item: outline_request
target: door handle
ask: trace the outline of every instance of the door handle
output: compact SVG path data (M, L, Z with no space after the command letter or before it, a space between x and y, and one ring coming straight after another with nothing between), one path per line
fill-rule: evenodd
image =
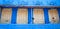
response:
M34 20L34 18L31 19Z

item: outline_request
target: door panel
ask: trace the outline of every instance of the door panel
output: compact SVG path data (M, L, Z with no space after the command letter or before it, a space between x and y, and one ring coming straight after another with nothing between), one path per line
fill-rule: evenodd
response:
M19 8L17 14L17 24L27 24L28 22L28 10L25 8Z
M59 22L59 18L58 14L57 9L50 9L48 15L49 13L49 17L50 23L58 23Z
M1 23L3 23L10 24L11 22L11 18L12 12L11 8L3 8L2 11L1 19Z
M33 13L34 21L35 24L43 24L44 22L44 14L43 9L34 9Z

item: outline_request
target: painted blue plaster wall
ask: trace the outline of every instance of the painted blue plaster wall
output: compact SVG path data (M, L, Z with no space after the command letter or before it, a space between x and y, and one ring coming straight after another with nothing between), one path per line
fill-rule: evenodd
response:
M15 6L13 5L18 6L60 6L60 0L0 0L0 5L3 5L12 6L10 5Z
M0 29L60 29L60 24L37 24L39 25L33 24L24 24L18 25L20 24L0 24Z
M11 6L60 6L60 0L0 0L0 5L4 5ZM0 29L60 29L60 24L36 24L38 25L34 24L0 24Z

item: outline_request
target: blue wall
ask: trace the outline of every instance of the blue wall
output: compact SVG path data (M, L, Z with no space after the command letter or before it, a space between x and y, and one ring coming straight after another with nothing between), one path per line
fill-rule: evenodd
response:
M60 29L60 24L37 24L39 25L33 24L23 24L17 25L19 24L0 24L0 29Z
M3 6L60 6L60 0L0 0L0 5L3 5ZM20 24L19 26L18 24L0 24L0 29L60 29L60 24L38 24L36 25L36 24ZM59 16L60 16L60 13L59 13ZM14 21L13 23L15 23ZM59 11L60 12L60 11Z
M0 0L0 5L4 5L11 6L60 6L60 0Z

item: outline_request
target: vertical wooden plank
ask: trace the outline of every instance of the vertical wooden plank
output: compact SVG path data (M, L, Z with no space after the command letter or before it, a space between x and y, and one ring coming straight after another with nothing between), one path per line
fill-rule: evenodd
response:
M11 16L12 12L11 8L3 8L2 11L1 19L1 23L8 24L12 23L11 22Z
M28 22L28 10L25 8L19 8L17 14L17 24L27 24Z
M48 15L49 13L49 19L50 23L58 23L59 22L59 18L58 14L57 9L50 9Z
M44 18L44 14L43 9L34 9L33 13L34 19L34 23L37 24L41 24L45 23Z

